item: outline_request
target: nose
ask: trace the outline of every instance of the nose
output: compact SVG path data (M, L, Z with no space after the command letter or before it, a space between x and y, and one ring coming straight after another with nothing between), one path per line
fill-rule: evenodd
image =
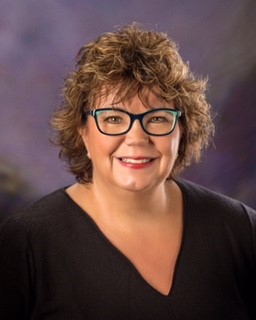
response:
M138 119L136 119L133 123L131 128L130 129L126 134L126 142L128 145L137 144L144 144L148 143L149 138L148 134L144 131Z

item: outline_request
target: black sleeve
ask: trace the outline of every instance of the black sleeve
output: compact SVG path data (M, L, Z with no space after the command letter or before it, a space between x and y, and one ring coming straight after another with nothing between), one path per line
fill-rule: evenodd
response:
M16 320L29 319L30 315L33 293L33 282L34 266L33 259L29 243L27 228L18 220L9 219L0 229L0 319Z
M244 209L249 219L251 230L251 245L250 247L252 248L251 252L252 262L252 266L250 271L251 277L250 289L248 291L249 301L249 305L251 317L251 319L256 319L256 212L252 209L244 205Z

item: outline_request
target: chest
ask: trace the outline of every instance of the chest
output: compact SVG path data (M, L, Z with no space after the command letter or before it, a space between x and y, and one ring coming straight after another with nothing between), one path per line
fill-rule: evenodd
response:
M109 242L117 249L127 262L131 264L135 271L147 284L160 293L167 296L171 289L174 275L175 267L179 253L182 239L182 224L181 222L174 228L166 228L166 227L155 230L141 230L133 233L127 234L119 232L111 232L110 228L106 228L105 233Z
M149 319L159 319L163 320L172 319L211 319L250 319L246 314L246 306L243 302L237 289L234 277L230 273L230 262L227 255L220 257L206 253L207 246L201 246L201 251L191 248L188 242L183 243L183 248L178 260L171 292L168 296L163 295L145 280L133 263L102 234L97 231L93 230L78 228L77 232L68 234L65 242L49 241L50 248L45 245L43 251L36 253L35 260L37 265L36 280L36 304L34 311L39 317L48 313L52 315L52 319L100 319L112 320L120 318L130 320ZM152 256L148 253L143 254L143 246L139 247L135 256L142 254L142 260L149 260L154 264L152 251ZM192 253L193 260L189 259ZM151 246L155 247L152 241Z

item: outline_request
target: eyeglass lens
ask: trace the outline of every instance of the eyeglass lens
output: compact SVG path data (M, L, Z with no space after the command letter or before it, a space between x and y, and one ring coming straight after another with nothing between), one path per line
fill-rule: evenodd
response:
M98 126L101 131L107 134L121 134L126 132L130 129L131 123L131 119L130 115L122 111L112 109L114 110L97 110L96 114ZM161 135L169 133L173 130L176 122L177 115L174 111L164 110L153 110L143 116L142 121L143 129L150 134Z

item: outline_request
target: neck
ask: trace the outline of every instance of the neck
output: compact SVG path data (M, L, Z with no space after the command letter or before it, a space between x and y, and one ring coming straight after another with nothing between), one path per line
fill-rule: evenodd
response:
M175 204L171 202L175 202L175 198L177 186L173 181L163 183L149 190L141 191L133 191L121 189L112 186L110 187L96 181L86 187L91 198L99 212L105 214L109 215L110 218L127 219L131 221L133 220L154 219L168 215ZM170 194L172 194L172 199L170 199Z

